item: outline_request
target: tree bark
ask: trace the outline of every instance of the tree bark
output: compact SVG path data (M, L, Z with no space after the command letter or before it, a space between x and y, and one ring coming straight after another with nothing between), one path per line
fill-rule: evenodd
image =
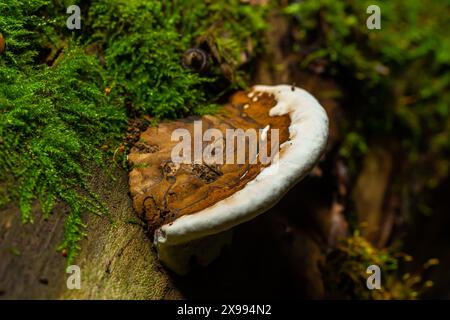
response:
M80 267L81 275L81 289L68 289L66 283L70 274L66 273L66 259L55 249L62 240L64 217L69 209L65 206L60 204L46 222L39 213L34 224L22 225L18 208L12 205L0 212L0 299L148 299L175 298L179 296L173 287L167 274L157 261L156 254L152 250L151 242L133 211L128 194L127 174L123 171L117 171L115 175L118 180L114 181L98 169L91 182L94 191L98 192L110 210L112 221L106 217L99 217L91 214L86 215L87 231L88 236L80 244L81 250L74 263Z

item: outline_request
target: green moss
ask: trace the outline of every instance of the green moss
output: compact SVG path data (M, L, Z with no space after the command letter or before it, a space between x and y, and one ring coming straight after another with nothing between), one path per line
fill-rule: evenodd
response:
M40 24L43 20L34 14L47 2L42 0L30 1L4 0L0 4L0 12L2 12L0 19L0 29L6 39L6 50L1 56L2 68L7 65L12 68L8 70L14 73L15 69L23 70L32 64L38 53L37 49L39 42L39 31L41 28Z
M2 83L0 87L1 104L0 125L0 134L3 142L0 146L0 166L2 176L14 177L16 187L10 190L9 197L18 201L22 214L22 222L33 222L32 206L35 200L39 201L45 217L49 215L57 198L68 203L72 210L67 221L66 238L70 253L74 247L71 240L79 238L80 216L81 211L102 212L102 205L89 190L86 181L88 174L85 166L90 161L103 162L104 155L97 148L107 141L118 141L126 124L125 112L109 104L101 90L102 82L101 72L97 63L94 59L75 49L68 49L63 60L53 67L42 66L37 70L21 73L16 73L14 77L1 72L0 79Z
M238 70L240 66L240 56L248 42L255 42L252 37L265 26L262 18L265 10L240 4L239 1L219 1L209 2L186 0L169 2L135 0L97 1L89 8L89 25L93 33L89 40L99 46L106 63L113 95L131 101L133 109L158 117L174 117L191 113L204 113L211 109L211 100L216 98L219 91L215 88L222 81L223 73L229 70L228 78L228 86L244 83ZM210 71L198 74L184 68L181 63L183 53L192 47L201 45L210 57Z
M101 214L107 212L106 207L90 189L87 182L92 161L105 168L114 150L122 143L129 121L147 114L157 119L196 113L201 114L214 111L217 97L231 88L244 84L239 57L248 45L257 49L258 43L251 38L263 29L265 8L252 8L236 0L208 2L187 0L169 2L136 0L124 1L75 1L83 9L82 29L71 32L66 29L66 7L74 3L70 1L35 1L4 0L0 5L0 31L6 39L7 49L0 57L0 207L12 201L20 205L23 223L33 223L35 202L39 202L44 217L48 217L57 201L64 201L70 208L66 220L64 240L59 249L67 253L69 263L79 250L78 241L85 236L82 214L86 212ZM210 55L210 68L207 72L200 74L184 68L180 62L183 54L188 48L200 46Z
M104 57L109 74L113 96L129 100L133 104L133 109L159 117L176 116L188 112L194 106L200 104L206 104L206 98L201 86L208 80L183 68L180 63L182 51L190 47L190 35L180 36L176 27L181 21L179 8L164 7L161 1L99 1L91 6L89 13L94 33L91 40L98 42L104 50ZM168 17L166 11L179 10Z

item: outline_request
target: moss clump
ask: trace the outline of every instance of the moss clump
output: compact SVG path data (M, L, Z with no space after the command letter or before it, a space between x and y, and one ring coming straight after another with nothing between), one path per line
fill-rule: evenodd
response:
M160 2L162 1L122 0L113 2L104 0L94 2L89 8L89 25L93 33L88 40L97 46L104 58L112 89L112 94L120 98L127 99L137 111L152 115L158 118L185 115L193 112L202 113L205 108L211 109L210 100L217 98L219 80L228 77L227 86L234 86L239 81L239 85L244 85L238 69L241 65L240 56L248 43L257 42L252 37L265 26L262 18L266 7L251 7L235 1L219 1L209 2L187 0ZM182 66L181 62L183 53L193 46L203 47L209 59L210 69L200 74L194 73Z
M243 84L239 69L242 64L238 57L247 47L257 48L258 43L250 38L264 27L265 7L252 8L236 0L208 2L187 0L169 2L136 0L126 1L76 1L82 9L82 30L67 31L65 9L74 2L39 0L32 1L6 0L0 4L0 30L6 42L6 51L0 55L0 207L12 201L19 204L23 222L33 222L34 201L38 201L45 218L49 215L58 200L69 204L70 211L66 220L65 237L60 249L67 253L69 263L74 257L78 249L77 243L84 236L82 212L106 213L105 206L89 188L87 182L92 161L104 167L109 156L125 138L127 124L144 115L149 115L157 119L211 111L215 105L214 99L227 89ZM186 69L180 64L183 52L194 46L202 46L211 58L209 72L199 74Z
M116 97L129 100L135 110L144 113L149 113L158 117L175 117L180 114L187 113L195 106L207 104L206 93L202 91L202 87L208 79L183 68L180 63L181 54L191 45L192 30L185 30L182 35L176 28L184 23L191 25L200 18L198 10L182 16L182 7L169 2L165 4L159 1L122 1L98 1L91 6L89 13L92 28L94 33L91 39L104 50L104 57L112 90L111 94Z
M0 201L0 207L12 200L18 202L24 223L33 221L32 207L35 200L39 201L44 217L48 217L57 199L63 200L72 208L67 220L63 247L67 248L70 261L76 252L76 243L82 236L81 212L86 211L99 212L103 210L96 196L89 191L86 183L87 171L84 164L94 159L100 162L103 156L97 147L107 140L119 137L126 118L124 112L108 104L101 90L102 84L102 73L97 62L76 48L68 48L63 59L51 67L38 62L40 50L42 50L42 36L47 26L44 20L36 15L36 11L44 7L45 1L7 1L1 4L6 8L1 8L0 27L7 43L7 49L0 61L0 175L2 191Z
M86 164L94 160L101 164L104 156L97 148L109 140L118 141L126 124L125 112L108 102L102 90L103 85L103 71L95 58L87 55L74 44L64 52L64 57L51 67L37 62L41 49L41 34L47 25L43 19L33 14L45 4L43 1L30 4L23 2L9 1L7 10L0 18L0 27L7 42L7 50L0 61L0 174L2 191L0 201L1 206L12 200L17 201L21 210L23 223L33 222L33 202L38 199L44 217L48 216L57 200L63 200L70 206L71 210L66 223L65 238L62 248L67 248L70 261L76 252L76 243L83 235L82 230L81 213L87 211L100 213L104 211L103 206L94 194L90 192L86 182L88 172L85 168Z

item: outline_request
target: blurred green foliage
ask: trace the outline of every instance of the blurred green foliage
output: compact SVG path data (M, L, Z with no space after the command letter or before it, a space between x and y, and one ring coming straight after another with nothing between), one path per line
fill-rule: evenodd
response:
M286 15L291 16L298 28L296 35L297 53L304 55L301 66L305 67L319 58L329 62L328 73L339 81L346 91L351 93L344 102L350 118L345 126L346 137L342 145L341 155L348 159L363 153L374 140L394 137L399 140L403 152L408 155L404 162L416 168L418 164L431 163L428 171L416 173L431 187L435 186L439 180L448 175L450 142L450 49L450 39L448 35L448 21L450 14L450 1L435 0L431 1L400 0L396 1L370 1L352 0L347 1L319 0L315 1L293 1L283 9ZM381 8L381 30L370 30L366 27L367 7L375 4Z
M363 155L373 146L382 146L393 156L395 163L394 172L389 188L400 194L399 198L408 214L403 216L408 224L413 222L418 213L425 214L430 212L427 202L432 191L441 182L448 177L450 161L450 40L448 33L450 10L450 1L432 0L363 1L359 0L338 1L332 0L292 1L281 10L290 18L294 48L299 60L299 67L311 70L315 63L324 66L323 76L333 78L342 90L341 104L345 114L341 127L342 140L339 146L339 153L346 161L350 170L350 179L355 179L359 175ZM398 247L387 250L374 247L357 232L359 228L350 203L346 213L351 225L355 226L356 234L343 240L327 262L328 269L327 290L330 294L345 294L348 298L371 299L414 299L433 284L422 280L420 273L399 275L398 264L405 261L397 257ZM380 266L383 271L383 289L370 291L365 287L366 267L372 264ZM369 30L365 22L370 15L366 9L371 5L379 5L381 13L381 30Z
M415 274L405 273L400 275L399 268L399 263L403 264L411 262L413 258L394 249L380 249L375 247L357 232L339 242L336 248L328 255L324 274L325 278L326 291L330 298L349 299L363 299L382 300L393 299L410 300L415 299L434 284L430 281L426 281L420 274L439 263L438 259L431 259L424 264L421 270ZM373 273L373 271L367 271L369 266L376 266L380 268L381 284L381 288L373 290L368 290L367 284L367 280Z

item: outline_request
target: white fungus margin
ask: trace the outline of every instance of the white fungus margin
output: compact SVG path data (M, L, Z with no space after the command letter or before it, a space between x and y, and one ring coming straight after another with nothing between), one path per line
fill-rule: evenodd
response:
M205 209L196 213L183 216L170 223L164 225L155 232L154 243L157 248L159 259L171 269L180 274L186 273L188 269L188 260L192 255L196 255L200 263L205 265L221 252L218 245L211 245L199 244L202 238L223 233L235 226L250 220L274 206L292 187L309 173L320 159L325 149L328 137L329 128L327 115L324 109L312 95L303 89L287 85L270 86L258 85L253 87L253 92L263 92L273 95L277 103L269 112L269 116L276 116L289 115L291 122L289 128L289 140L280 146L280 156L258 174L255 179L247 183L244 188L228 197ZM219 242L230 241L229 237L220 235L214 239L208 240Z

